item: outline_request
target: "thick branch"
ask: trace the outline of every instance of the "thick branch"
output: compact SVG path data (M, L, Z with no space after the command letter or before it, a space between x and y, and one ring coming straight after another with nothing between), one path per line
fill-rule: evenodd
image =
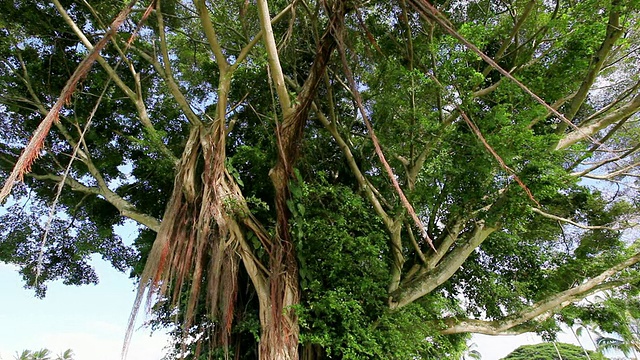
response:
M280 104L283 113L283 117L286 118L292 113L292 106L288 91L286 87L284 76L280 62L278 51L273 32L267 0L257 0L259 16L262 30L263 32L263 39L267 53L268 61L273 81L274 81Z
M557 307L542 314L534 318L514 324L514 322L506 322L503 320L493 320L465 319L447 318L443 320L447 327L440 332L444 334L472 333L497 336L498 335L516 335L535 331L537 326L536 323L531 321L541 322L551 317L554 313L571 304L579 301L590 295L598 292L612 289L624 285L624 282L614 281L597 286L586 294L577 295L569 298Z
M427 266L428 270L434 268L447 253L456 241L465 222L462 218L458 218L451 227L447 226L444 231L447 233L444 238L440 244L437 244L439 251L431 255L428 260Z
M595 134L606 127L619 121L624 120L635 114L640 108L640 95L636 95L630 102L612 112L597 119L592 122L580 127L579 130L573 131L564 136L564 138L560 140L556 147L556 150L562 150L578 142Z
M211 21L208 9L207 9L205 0L198 0L196 3L197 8L205 34L209 43L210 47L213 52L220 71L220 76L223 77L224 76L229 65L223 53L216 34L215 29Z
M624 31L620 25L619 1L612 1L607 30L605 38L597 52L593 56L589 70L581 85L581 86L571 103L570 108L566 116L568 119L572 119L578 111L584 102L587 96L589 91L607 58L611 50L617 41L622 35ZM566 129L566 126L561 126L560 129Z
M497 227L486 226L483 221L477 221L474 230L466 241L460 244L450 252L446 256L437 267L422 273L405 283L401 284L399 288L391 294L389 301L389 306L392 310L400 308L410 304L417 299L429 293L449 279L455 273L474 250L492 233L497 230Z
M231 73L245 60L249 53L262 37L265 31L262 28L247 45L243 47L233 65L230 66L229 71ZM270 21L272 25L276 23L284 17L292 8L294 4L290 4L287 6Z
M582 284L556 294L534 304L528 308L522 311L512 315L502 320L487 321L472 319L468 319L458 320L452 317L447 321L448 327L442 331L445 334L450 334L472 332L493 335L505 333L514 328L529 321L539 319L539 317L549 316L572 303L582 299L591 294L596 292L621 286L627 282L621 281L615 281L605 282L619 272L639 262L640 262L640 252L630 258L610 268L599 275L586 281Z

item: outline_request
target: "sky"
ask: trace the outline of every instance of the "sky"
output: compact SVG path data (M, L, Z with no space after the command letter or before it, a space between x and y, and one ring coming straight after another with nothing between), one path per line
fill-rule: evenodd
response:
M49 283L45 299L35 298L33 290L24 288L24 282L18 273L16 267L0 262L0 360L13 360L17 352L27 349L32 350L47 348L57 355L67 349L73 350L76 360L115 360L121 358L121 350L130 312L134 301L134 283L127 273L120 273L98 256L93 256L91 263L95 268L99 278L98 285L68 286L59 281ZM140 314L128 353L128 360L160 360L164 353L163 349L170 343L167 334L155 332L151 337L149 330L142 326L145 316L143 309ZM125 243L131 244L136 231L120 231Z
M95 267L100 282L95 285L71 286L65 285L60 281L49 283L45 299L35 298L33 290L24 288L24 283L15 266L0 262L0 360L13 360L17 352L47 348L57 355L70 348L75 354L74 360L120 360L124 336L135 295L135 284L126 273L119 272L97 255L92 258L91 264ZM145 315L142 310L129 348L127 360L161 360L165 351L165 347L170 344L169 336L161 332L152 333L143 326ZM521 345L539 343L543 340L533 333L516 336L497 336L475 335L470 341L481 354L483 360L499 360ZM126 244L131 244L136 234L135 227L130 223L115 230ZM578 344L575 338L570 332L559 335L559 341ZM593 345L588 338L580 338L587 349L594 349Z
M127 274L118 272L107 263L95 257L93 262L101 281L96 285L68 286L58 282L50 284L45 299L36 299L32 290L24 289L23 282L15 267L0 263L0 360L13 360L16 353L25 349L36 350L46 347L57 354L69 348L74 351L76 360L110 360L119 359L126 327L134 297L134 284ZM518 336L497 336L475 335L472 340L484 360L499 360L520 345L543 342L540 338L531 333ZM158 360L162 358L165 346L169 344L168 335L161 333L155 333L151 337L148 329L137 327L132 340L127 359L134 360ZM560 337L561 342L577 343L573 335L564 333ZM589 339L581 339L587 348L594 349Z

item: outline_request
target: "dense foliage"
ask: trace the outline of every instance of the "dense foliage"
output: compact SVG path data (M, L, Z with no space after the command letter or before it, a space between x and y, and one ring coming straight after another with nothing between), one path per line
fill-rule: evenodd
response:
M524 1L444 1L258 0L119 2L96 0L37 0L0 3L0 169L3 179L9 177L21 154L30 160L39 155L5 204L0 221L0 261L18 264L27 284L44 296L47 281L62 279L71 285L98 282L88 260L97 253L123 271L130 268L140 284L136 311L148 292L155 326L172 326L176 339L175 357L182 353L269 359L322 358L366 359L459 358L470 332L490 334L535 331L552 337L560 323L597 322L608 332L624 332L623 314L631 310L638 291L638 151L640 98L638 0ZM135 244L125 244L113 229L125 223L139 226ZM613 296L607 301L585 302L585 297L606 290ZM95 57L101 39L109 40L90 69L82 59ZM42 147L21 153L31 138L35 141L46 134ZM35 129L49 120L52 129Z
M552 343L546 342L534 345L527 345L521 346L502 359L505 360L555 360L560 359L558 352L563 360L569 360L588 359L584 349L578 346L564 343ZM608 359L601 354L591 351L587 351L589 358L595 360L603 360Z

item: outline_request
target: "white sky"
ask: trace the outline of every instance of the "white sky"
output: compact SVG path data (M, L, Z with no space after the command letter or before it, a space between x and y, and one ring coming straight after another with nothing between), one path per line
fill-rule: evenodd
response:
M95 268L100 282L96 285L72 286L65 285L60 281L49 283L45 299L39 299L34 296L34 290L24 289L24 282L15 267L0 262L0 360L13 360L18 352L47 348L55 354L59 354L68 349L74 350L75 360L120 360L124 337L135 295L134 281L125 273L118 272L109 263L94 254L91 263ZM165 333L157 332L152 335L148 329L140 326L144 322L145 314L141 310L128 352L128 360L160 360L165 353L164 348L170 344L169 338ZM123 226L115 228L126 244L131 244L138 232L132 222L128 222Z
M101 282L94 286L67 286L59 282L50 284L46 297L42 300L34 297L32 290L24 289L22 280L14 267L0 263L0 360L13 360L16 353L25 349L36 350L46 347L57 354L69 348L74 351L76 360L110 360L119 359L125 330L134 296L134 283L127 275L116 271L107 263L98 259L94 263ZM497 336L475 335L471 341L477 345L476 349L483 355L482 360L499 360L521 345L538 343L543 341L532 333L518 336ZM164 353L163 348L170 343L166 334L156 333L149 337L149 330L138 328L133 337L128 356L129 360L160 360ZM563 342L577 343L572 334L562 334L559 340ZM586 348L593 349L589 339L581 339Z
M58 281L49 285L46 297L42 300L35 297L33 291L24 289L22 279L14 267L0 263L0 360L11 360L24 349L35 350L47 348L58 354L69 348L74 351L76 360L110 360L119 359L128 318L133 302L133 281L125 274L118 272L107 263L101 260L93 261L101 282L97 285L79 286L67 286ZM128 359L133 360L160 360L163 355L163 349L168 343L166 334L156 333L150 338L149 330L138 328L133 337Z
M134 284L127 274L119 272L95 255L91 264L95 266L100 281L97 285L67 286L60 281L48 284L47 296L43 299L36 298L32 290L25 289L23 281L15 267L0 262L0 360L13 360L17 351L49 348L55 355L72 348L76 360L116 360L120 358L124 335L134 298ZM532 333L516 336L497 336L475 335L471 341L482 355L482 360L499 360L521 345L542 342L541 338ZM160 360L165 352L164 348L170 344L168 335L161 333L150 334L149 330L138 326L145 317L142 312L128 352L128 360ZM129 245L133 240L137 231L130 225L117 230ZM572 334L560 334L559 342L577 343ZM580 339L586 348L594 349L588 338Z

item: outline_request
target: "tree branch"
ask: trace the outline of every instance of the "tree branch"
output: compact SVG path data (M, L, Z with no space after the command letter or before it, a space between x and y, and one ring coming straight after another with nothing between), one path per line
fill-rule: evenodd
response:
M494 57L495 60L499 60L504 54L513 40L515 38L536 4L536 0L530 0L526 5L522 14L516 22L509 35L503 42L501 46L496 53ZM483 76L486 77L490 72L492 68L491 66L487 66L483 72Z
M90 51L95 47L91 42L68 14L64 8L58 0L52 0L54 4L65 21L71 28L81 41L86 48ZM103 68L120 89L131 99L136 99L136 94L132 89L126 85L116 72L106 61L102 56L98 56L96 60Z
M593 293L625 285L628 281L613 281L605 282L619 272L639 262L640 262L640 253L636 253L635 255L624 261L606 270L599 275L588 280L579 285L551 296L532 305L526 309L500 320L489 321L473 319L462 319L450 318L444 321L448 327L441 332L447 334L465 333L469 332L492 335L508 333L512 329L529 321L534 320L542 320L550 316L554 313L576 301L580 300Z
M459 218L455 220L453 225L449 227L447 226L444 230L446 233L442 242L438 245L439 251L431 255L428 260L427 265L427 269L433 269L447 253L453 245L457 239L466 221L465 219Z
M246 58L255 45L257 44L264 34L264 30L262 28L247 45L243 47L233 65L230 65L229 72L233 72ZM271 20L271 25L275 24L281 20L287 12L288 13L292 8L294 4L290 4L287 6Z
M283 114L283 118L286 118L290 116L293 110L290 97L286 86L284 76L280 62L278 51L273 32L267 0L257 0L259 17L263 34L263 40L266 50L272 78L274 82L279 101Z
M583 177L592 179L607 180L612 179L618 176L624 176L622 175L630 176L634 175L628 172L639 166L640 166L640 161L637 161L618 170L604 175L598 175L586 174L581 176Z
M613 162L622 160L628 156L631 155L640 149L640 143L635 146L619 156L615 154L612 158L606 159L595 164L589 168L583 171L579 172L571 173L571 176L581 177L590 173L605 165Z
M90 187L85 185L70 177L65 177L65 184L74 191L101 196L108 202L119 210L120 214L141 224L152 230L157 232L160 226L160 221L153 217L138 211L135 206L125 200L110 190L105 192L103 187ZM38 180L47 180L59 183L64 178L60 175L48 174L43 175L30 173L26 175Z
M636 95L631 101L612 112L597 119L590 123L580 127L578 132L578 130L567 133L559 142L554 150L563 150L576 143L595 134L599 131L610 125L619 121L623 121L630 117L639 111L640 107L640 95Z
M338 131L335 123L330 122L327 118L317 107L315 103L313 103L312 107L318 118L335 140L345 157L347 164L353 173L360 188L364 193L376 212L381 218L388 230L393 226L393 220L387 213L372 189L373 187L367 180L357 164L349 146Z
M185 115L192 125L198 126L202 123L198 116L193 111L186 98L175 81L171 68L171 64L168 52L168 48L165 34L163 17L161 9L161 1L156 1L156 11L158 22L158 26L160 38L160 47L163 59L164 67L162 72L160 73L163 77L176 101L183 111ZM157 61L154 57L152 63L155 68ZM152 59L150 56L148 60Z
M229 65L222 51L222 49L219 43L215 29L211 21L210 17L209 12L206 6L206 0L197 0L196 5L201 22L203 26L204 31L219 68L221 78L225 75Z
M549 213L547 213L540 209L535 207L531 207L532 211L544 217L555 220L560 222L567 223L579 228L589 230L610 230L615 231L620 229L604 226L592 226L580 224L573 221L569 219L560 217Z
M160 149L160 152L169 157L174 164L178 160L166 147L163 142L158 140L160 136L149 118L143 101L141 97L141 91L135 91L125 84L114 68L110 66L102 56L98 54L96 60L108 74L111 79L127 96L135 105L140 117L141 122L149 133L153 143ZM91 42L68 14L58 0L53 0L54 4L65 21L72 29L86 48L92 51L94 46ZM140 79L138 77L135 84L139 86ZM135 70L131 68L132 71L135 79Z
M571 120L578 111L584 102L590 89L608 57L611 50L617 41L624 33L623 29L620 25L620 13L619 11L620 1L612 1L608 24L605 38L597 52L593 56L589 70L580 87L575 97L573 97L569 110L566 114L566 117ZM559 131L566 129L566 123L559 127Z
M447 254L440 264L433 269L426 269L418 275L401 284L397 290L390 294L389 303L389 307L393 310L398 309L410 304L417 299L429 293L449 279L455 273L474 250L492 233L498 229L497 227L488 226L482 221L477 221L473 231L465 242L460 244Z

